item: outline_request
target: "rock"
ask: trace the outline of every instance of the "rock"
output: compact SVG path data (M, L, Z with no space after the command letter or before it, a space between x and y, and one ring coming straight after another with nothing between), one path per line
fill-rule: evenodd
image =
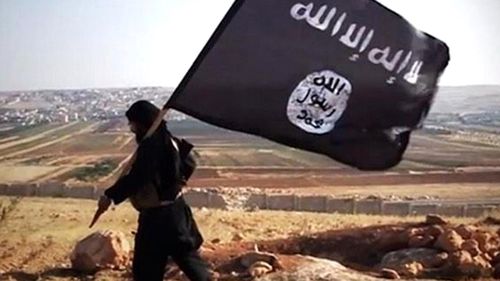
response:
M416 262L412 262L412 263L405 264L398 272L400 274L407 277L416 277L414 278L421 276L424 270L424 266L420 263Z
M462 224L460 225L454 229L463 239L471 239L473 234L477 231L478 228L474 226L466 225Z
M471 263L467 263L459 266L458 268L462 274L466 276L475 277L488 277L490 276L492 272L492 268L489 262L484 259L484 258L480 256L477 256L473 258L473 262Z
M339 263L334 261L304 256L290 256L287 258L293 258L293 260L297 265L292 268L270 273L258 279L260 281L274 281L278 280L283 281L294 281L298 280L317 281L323 281L327 280L332 281L379 281L380 279L349 269Z
M460 250L463 242L463 238L456 232L453 230L448 229L450 230L445 230L445 232L439 236L434 245L435 248L438 249L443 250L449 253L452 253Z
M384 268L380 270L380 273L382 278L391 279L401 279L400 275L394 270L385 268Z
M472 235L472 239L476 240L477 241L479 245L479 249L484 252L488 252L492 249L494 248L494 244L490 240L492 239L492 235L490 233L486 232L477 232Z
M453 267L457 267L461 264L467 263L471 263L472 261L472 257L470 253L466 251L457 251L455 252L450 254L448 259L448 263Z
M263 261L258 261L256 262L248 268L248 273L253 277L261 277L270 272L272 272L273 268L271 265Z
M491 265L485 259L480 256L473 257L466 251L458 251L450 255L449 261L452 266L455 270L455 274L463 275L461 276L466 277L473 277L471 278L487 277L491 275L492 269Z
M494 225L500 225L500 219L495 218L490 216L489 216L483 220L484 225L485 224Z
M395 270L397 272L401 275L407 277L418 277L424 268L434 268L442 266L446 261L449 256L445 253L441 253L434 249L417 248L415 249L405 249L387 253L382 259L379 268L383 268Z
M434 243L436 238L433 236L429 235L423 236L419 235L417 236L413 236L409 238L408 244L410 248L417 248L430 247Z
M239 263L246 268L250 268L251 266L260 261L264 262L272 266L273 268L277 269L281 269L282 267L277 256L271 253L262 252L258 251L251 251L253 252L248 252L245 254L239 257Z
M479 256L488 262L491 263L492 259L492 257L487 253L481 253Z
M461 249L470 253L472 257L473 257L477 256L481 254L481 252L479 248L479 244L476 240L470 239L468 239L462 243Z
M94 232L77 243L70 256L72 268L79 271L91 273L101 268L117 268L126 266L129 260L130 252L130 246L123 233L114 231L100 231L98 232Z
M236 242L240 242L240 241L244 240L244 236L242 234L238 233L237 233L233 235L232 240L232 241Z
M448 224L448 222L440 216L435 214L429 214L426 216L426 220L425 222L426 224L439 225L443 225Z
M440 235L444 233L444 229L442 226L438 225L431 225L425 229L425 235L431 235L429 236L439 237Z

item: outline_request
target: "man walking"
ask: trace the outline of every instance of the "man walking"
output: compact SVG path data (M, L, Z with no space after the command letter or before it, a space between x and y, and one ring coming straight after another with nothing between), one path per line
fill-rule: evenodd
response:
M211 279L207 264L199 255L198 250L202 243L203 239L198 229L190 208L182 196L181 190L184 184L180 171L180 159L177 147L164 121L148 139L144 137L161 110L149 102L141 100L133 104L126 113L131 131L135 134L138 147L135 160L128 174L122 177L112 186L105 191L98 204L100 209L106 210L112 202L117 205L124 201L128 198L139 212L138 229L135 238L135 243L133 263L133 275L135 281L150 281L163 280L166 264L170 256L190 280L199 281Z

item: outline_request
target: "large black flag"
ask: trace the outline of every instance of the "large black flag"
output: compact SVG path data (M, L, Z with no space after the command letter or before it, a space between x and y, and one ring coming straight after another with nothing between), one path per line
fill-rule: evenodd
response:
M374 170L390 168L400 162L408 143L411 131L421 125L431 106L439 76L444 71L449 59L448 47L443 42L416 29L402 17L373 0L237 0L233 5L165 107L174 108L194 117L218 126L257 135L291 146L328 155L335 160L361 169Z

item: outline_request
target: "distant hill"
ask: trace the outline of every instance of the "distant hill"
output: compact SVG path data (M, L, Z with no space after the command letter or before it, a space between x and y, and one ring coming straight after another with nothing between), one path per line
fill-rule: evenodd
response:
M447 87L442 87L437 94L435 101L432 107L431 113L450 114L460 114L483 113L490 112L488 113L500 112L500 85L493 85L491 86L469 86Z

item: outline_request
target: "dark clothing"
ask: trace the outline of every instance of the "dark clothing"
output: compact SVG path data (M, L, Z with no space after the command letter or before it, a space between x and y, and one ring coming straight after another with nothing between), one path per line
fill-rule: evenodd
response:
M163 207L158 204L154 207L138 208L133 204L140 211L138 229L135 239L135 250L133 264L134 280L138 281L145 280L150 281L163 280L163 276L168 257L172 257L184 273L192 280L210 280L207 264L198 256L197 251L204 241L197 227L190 209L182 196L176 199L182 187L182 181L179 173L179 154L170 140L171 136L164 123L151 137L141 141L137 150L137 155L129 173L121 178L112 186L105 191L105 195L111 199L116 205L129 198L134 202L133 198L140 198L139 194L145 190L155 190L156 201L175 201L171 204Z
M164 207L149 209L140 213L139 220L139 227L135 239L135 250L133 264L133 273L135 281L150 281L163 280L166 264L170 256L190 280L210 280L210 275L207 269L208 265L202 260L197 251L203 240L193 219L191 211L189 207L181 196L174 204Z
M152 136L142 141L139 145L135 162L133 164L129 173L121 178L112 186L105 191L105 195L111 199L115 204L119 204L128 198L136 194L144 186L151 185L155 188L161 201L173 201L182 188L182 182L179 175L179 157L177 152L171 141L171 135L163 123Z

